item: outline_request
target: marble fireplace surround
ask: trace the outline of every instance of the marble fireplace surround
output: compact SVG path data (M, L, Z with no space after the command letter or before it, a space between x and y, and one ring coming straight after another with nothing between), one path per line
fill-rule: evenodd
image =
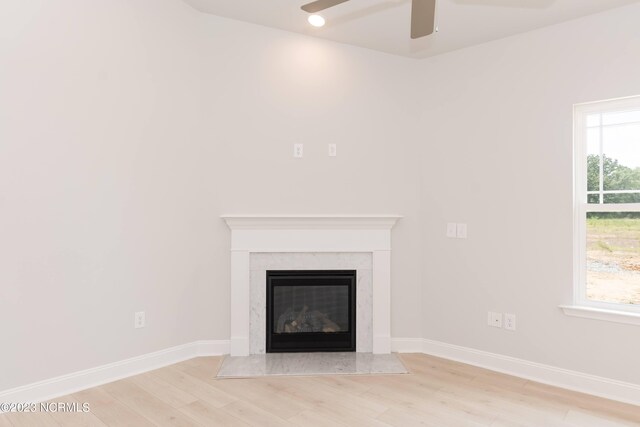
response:
M277 215L222 215L231 230L231 340L230 350L231 356L244 356L264 352L264 336L266 328L261 310L263 295L262 284L266 283L264 272L268 269L356 269L358 277L357 295L362 301L358 302L357 320L357 351L378 354L389 354L390 346L391 230L401 215L312 215L299 216Z

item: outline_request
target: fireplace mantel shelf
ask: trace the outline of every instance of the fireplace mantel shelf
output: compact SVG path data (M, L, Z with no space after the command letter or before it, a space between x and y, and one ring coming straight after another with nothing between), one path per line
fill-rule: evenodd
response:
M335 230L342 229L383 229L387 230L391 229L402 216L400 215L222 215L221 217L227 224L231 230L284 229L301 229L314 230L331 229Z

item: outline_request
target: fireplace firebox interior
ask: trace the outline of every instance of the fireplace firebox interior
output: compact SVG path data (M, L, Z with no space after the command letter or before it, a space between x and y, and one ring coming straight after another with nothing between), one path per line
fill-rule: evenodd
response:
M356 270L290 271L272 270L267 272L267 308L266 352L283 352L356 351L356 326L355 322L356 300Z

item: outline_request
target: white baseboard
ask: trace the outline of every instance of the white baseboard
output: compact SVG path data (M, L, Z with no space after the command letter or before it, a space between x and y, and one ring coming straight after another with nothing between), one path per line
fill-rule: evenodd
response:
M159 368L190 359L196 357L229 354L229 341L224 339L219 341L198 341L181 345L97 367L69 374L0 392L0 402L29 403L37 403L80 391L86 389Z
M474 349L426 339L404 338L392 339L392 351L403 353L423 353L476 366L550 385L636 405L640 405L640 385L606 378L542 364L525 360Z
M423 353L424 344L423 346L424 339L420 338L392 338L391 343L391 351L399 353Z
M196 355L190 358L196 357L213 356L226 355L230 353L230 344L229 340L210 340L206 341L198 341L193 344L197 345L198 350Z

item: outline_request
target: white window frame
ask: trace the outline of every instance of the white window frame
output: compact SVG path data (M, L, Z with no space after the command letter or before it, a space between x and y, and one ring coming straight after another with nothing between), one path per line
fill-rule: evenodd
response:
M566 314L582 317L586 317L640 325L640 305L613 303L589 300L587 296L586 281L587 277L586 258L586 213L591 212L623 212L640 211L640 203L602 204L602 197L599 204L587 204L587 116L599 113L616 112L628 110L640 110L640 96L574 105L574 112L574 248L574 275L573 306L562 306Z

